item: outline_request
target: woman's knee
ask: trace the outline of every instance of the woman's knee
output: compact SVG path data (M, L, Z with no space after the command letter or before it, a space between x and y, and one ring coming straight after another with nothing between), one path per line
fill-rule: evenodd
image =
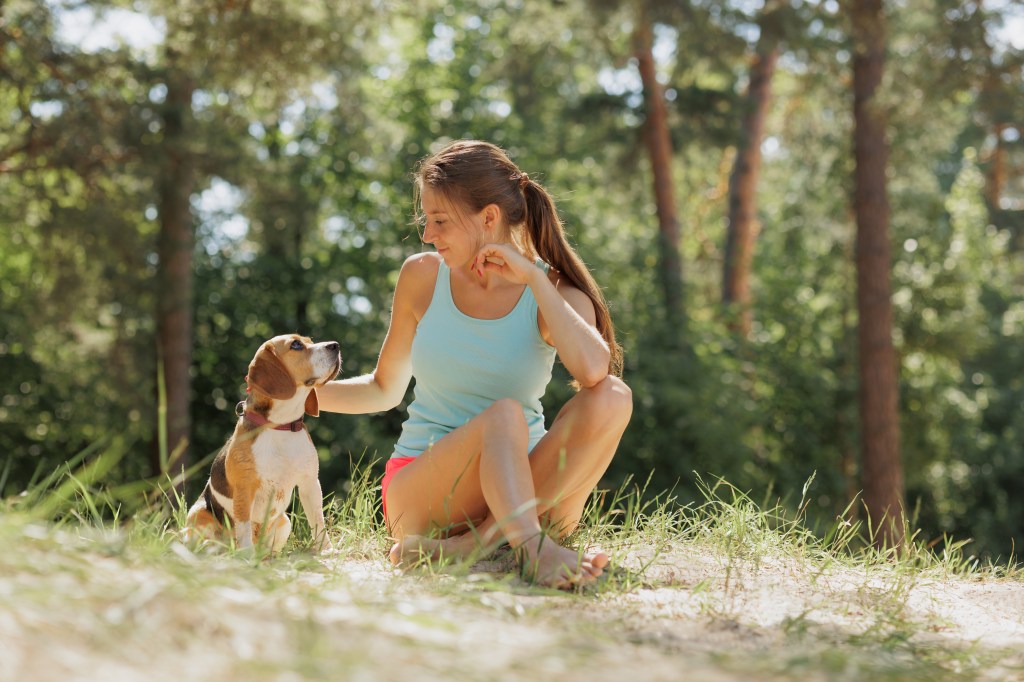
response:
M632 414L633 406L632 391L621 378L609 374L604 380L591 387L582 389L582 391L586 391L591 410L595 412L600 419L605 420L609 423L615 423L625 427Z
M506 438L510 437L528 439L529 429L522 405L516 399L504 398L496 401L481 414L484 420L485 433L501 435Z

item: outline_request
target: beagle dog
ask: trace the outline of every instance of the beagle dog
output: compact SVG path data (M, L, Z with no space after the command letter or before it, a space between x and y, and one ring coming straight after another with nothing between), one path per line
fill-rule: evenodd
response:
M237 548L248 548L261 539L272 552L278 552L287 541L292 528L287 513L293 491L296 487L316 544L322 549L331 547L325 528L317 452L303 422L304 413L318 417L319 411L315 388L334 379L342 368L339 344L335 342L314 343L308 338L294 334L274 337L262 345L249 366L247 378L247 398L238 404L239 418L233 433L214 460L210 477L202 494L188 512L184 540L222 536L225 525L231 523Z

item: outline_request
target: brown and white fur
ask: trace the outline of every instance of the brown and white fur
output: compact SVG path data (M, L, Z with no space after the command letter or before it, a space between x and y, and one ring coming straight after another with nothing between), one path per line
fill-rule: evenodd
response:
M319 415L315 388L335 378L342 367L339 346L336 342L313 343L309 338L293 334L274 337L262 345L249 366L247 395L242 413L231 436L214 460L210 478L202 494L189 511L184 535L186 540L223 536L225 523L230 520L237 548L248 548L261 539L272 552L278 552L287 541L292 528L287 513L293 490L297 487L302 508L309 522L315 545L323 549L330 546L325 527L318 457L311 438L302 421L304 414Z

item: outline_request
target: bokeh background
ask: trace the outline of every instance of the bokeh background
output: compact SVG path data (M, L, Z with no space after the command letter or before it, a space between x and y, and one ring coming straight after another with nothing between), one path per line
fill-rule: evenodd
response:
M7 0L0 8L0 497L13 497L71 459L118 451L101 482L117 486L204 462L231 432L248 362L263 338L293 331L342 343L345 377L372 371L387 326L391 296L403 258L423 249L412 221L411 171L418 159L454 138L481 138L497 143L555 196L569 235L607 293L626 353L625 377L635 393L635 416L604 484L613 488L631 477L655 493L671 489L683 504L699 496L698 480L721 477L758 499L779 497L796 506L807 480L808 519L822 530L862 491L855 235L852 5L829 0L679 0L671 2L385 1L138 0L134 2ZM887 135L891 299L898 382L899 458L912 525L927 543L972 539L971 553L1006 561L1024 541L1024 156L1022 141L1024 9L1015 1L907 0L885 4L885 73L875 103ZM352 462L387 458L404 417L401 409L372 416L325 415L310 421L326 491L344 495ZM726 296L737 160L759 151L746 301ZM666 216L653 189L654 139L666 142L678 241L665 241ZM546 401L551 415L571 392L560 367ZM206 481L200 469L183 484L189 497ZM653 64L656 86L642 77L643 63Z

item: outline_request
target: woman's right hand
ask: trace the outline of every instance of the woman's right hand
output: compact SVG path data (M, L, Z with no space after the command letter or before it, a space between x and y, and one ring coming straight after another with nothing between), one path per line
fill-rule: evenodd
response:
M472 270L482 277L485 272L491 272L512 283L530 285L531 278L544 273L511 244L500 244L492 243L484 246L478 251L472 264Z

